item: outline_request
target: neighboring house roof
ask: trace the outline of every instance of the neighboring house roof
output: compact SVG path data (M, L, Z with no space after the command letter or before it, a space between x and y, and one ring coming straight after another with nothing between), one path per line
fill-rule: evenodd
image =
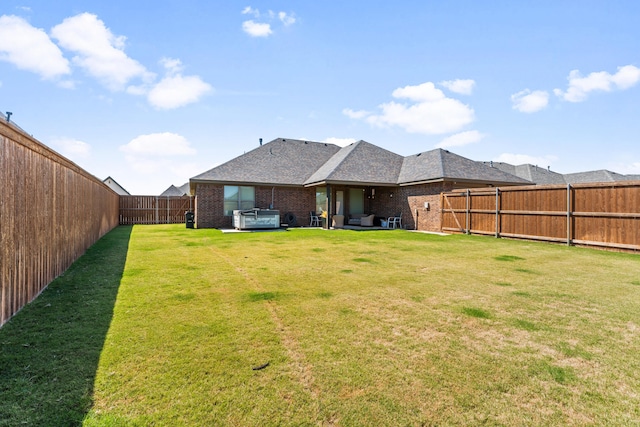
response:
M176 185L172 185L168 188L162 193L161 192L160 196L182 196L189 195L189 184L188 182L179 187L174 186Z
M557 184L594 183L603 182L614 182L640 180L640 175L625 175L607 170L599 170L565 174L554 172L549 169L541 168L536 165L527 164L517 165L501 162L494 162L483 162L485 164L517 176L531 181L538 185Z
M332 144L298 140L278 138L215 168L191 178L190 183L194 187L197 182L254 185L274 185L311 186L329 184L341 184L381 186L409 185L427 182L446 181L472 182L487 185L528 185L532 182L441 149L434 150L407 157L402 156L362 140L342 148Z
M382 148L361 140L342 148L322 166L306 181L305 185L315 185L329 183L337 184L344 183L366 185L395 185L403 163L403 157Z
M437 149L420 153L404 158L402 169L398 179L398 185L410 185L424 182L449 181L478 181L492 185L515 184L526 185L532 182L495 168L490 167L480 162L474 161L442 149Z
M190 195L190 186L189 182L187 182L185 183L179 187L178 186L178 190L183 194L181 195Z
M551 171L550 169L541 168L536 165L529 164L513 165L508 163L491 161L489 162L484 162L484 164L527 180L539 185L552 184L562 184L566 183L563 175L559 173Z
M631 179L628 176L620 174L607 170L594 170L596 171L591 171L567 174L564 175L566 183L571 184L582 183L605 182L611 182L626 181Z
M301 186L323 165L341 149L336 145L332 144L290 139L278 138L212 169L190 179L191 184L198 182L229 183L265 185Z
M130 193L119 184L112 178L109 176L103 180L103 182L119 195L130 195Z

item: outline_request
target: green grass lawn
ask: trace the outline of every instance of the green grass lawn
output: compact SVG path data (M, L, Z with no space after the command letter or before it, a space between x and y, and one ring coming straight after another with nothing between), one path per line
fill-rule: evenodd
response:
M547 244L469 236L436 236L401 231L291 230L287 232L223 234L216 230L193 230L177 225L121 227L111 232L0 331L0 425L173 426L275 426L286 425L387 426L408 425L640 425L640 256Z

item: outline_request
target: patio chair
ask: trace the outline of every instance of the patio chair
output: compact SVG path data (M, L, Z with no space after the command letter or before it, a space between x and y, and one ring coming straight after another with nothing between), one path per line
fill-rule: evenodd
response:
M373 214L366 216L361 218L361 224L359 224L363 227L372 227L374 224L375 215Z
M400 212L393 216L388 218L387 220L388 228L402 228L402 213Z
M311 211L310 214L310 227L320 227L321 225L321 219L319 215L315 212Z

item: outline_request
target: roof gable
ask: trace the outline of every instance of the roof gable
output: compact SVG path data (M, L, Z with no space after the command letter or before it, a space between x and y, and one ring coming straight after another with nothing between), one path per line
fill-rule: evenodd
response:
M103 180L103 182L119 195L130 195L130 193L125 189L110 176L109 176Z
M187 194L186 192L187 190L188 191L188 183L187 185L187 189L183 190L184 185L179 188L174 185L172 185L168 188L162 193L161 192L160 196L183 196Z
M395 185L402 166L403 157L362 140L342 148L323 165L306 181L307 186L319 183L356 183L366 185Z

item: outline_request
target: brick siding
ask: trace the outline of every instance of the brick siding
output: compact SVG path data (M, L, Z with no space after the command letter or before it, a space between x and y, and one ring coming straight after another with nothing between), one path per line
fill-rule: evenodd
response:
M279 210L281 215L281 221L287 213L295 214L298 226L309 225L309 212L315 210L315 188L291 187L277 187L255 186L255 206L261 208L269 208L273 201L273 209ZM223 215L224 195L224 185L198 183L196 187L196 210L195 223L197 228L232 228L232 217Z

